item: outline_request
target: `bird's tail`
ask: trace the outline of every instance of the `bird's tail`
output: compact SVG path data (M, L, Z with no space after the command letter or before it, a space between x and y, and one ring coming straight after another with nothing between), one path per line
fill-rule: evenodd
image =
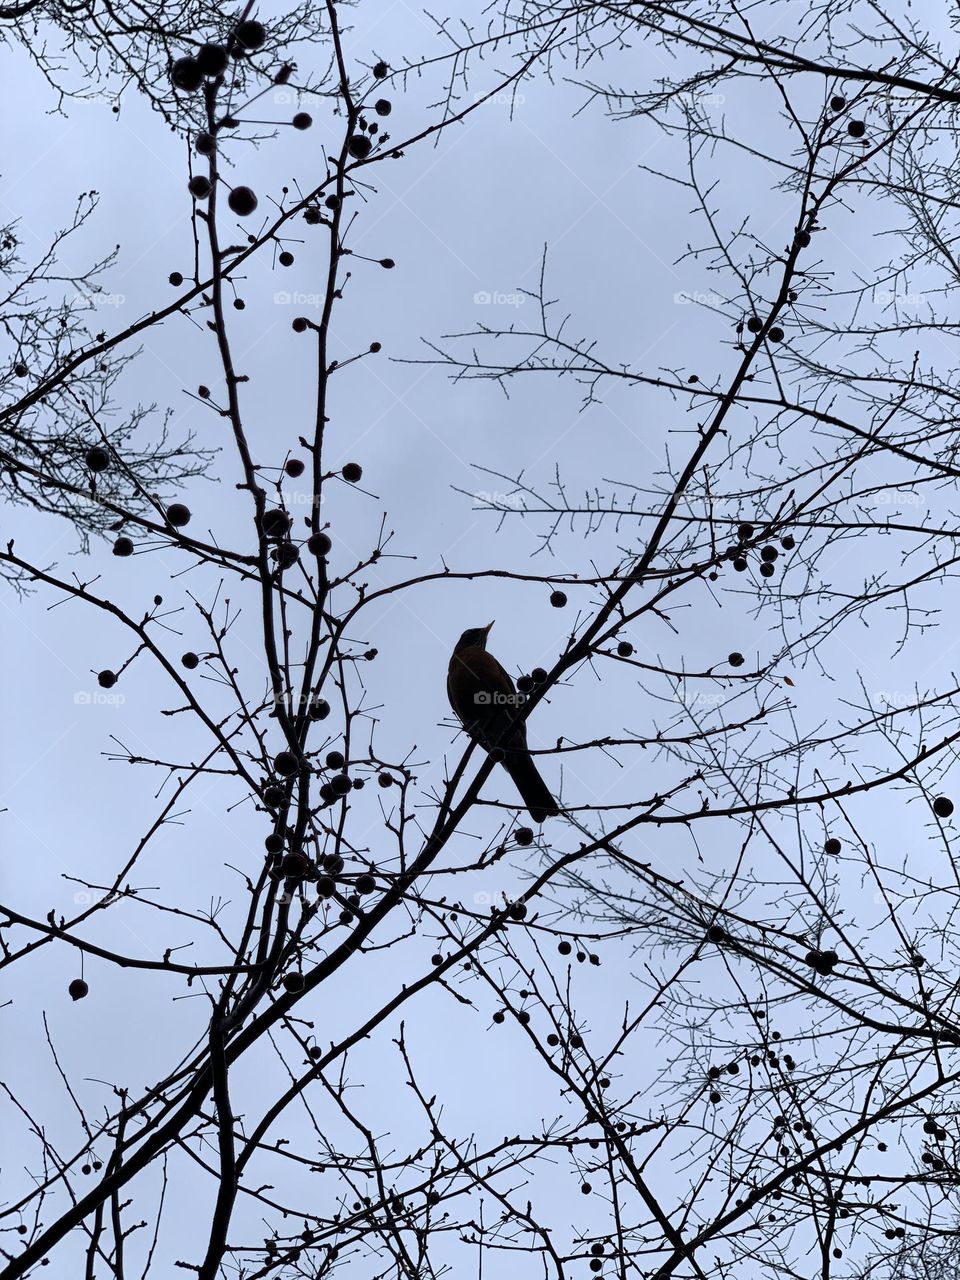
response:
M558 815L560 811L549 789L539 773L534 762L529 753L515 753L511 752L506 754L503 764L517 789L534 822L541 823L546 817Z

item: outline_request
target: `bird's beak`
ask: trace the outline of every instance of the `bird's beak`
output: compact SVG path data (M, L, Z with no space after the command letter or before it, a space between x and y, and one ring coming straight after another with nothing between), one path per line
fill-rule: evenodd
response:
M495 620L489 623L483 630L485 634L488 634L494 623Z

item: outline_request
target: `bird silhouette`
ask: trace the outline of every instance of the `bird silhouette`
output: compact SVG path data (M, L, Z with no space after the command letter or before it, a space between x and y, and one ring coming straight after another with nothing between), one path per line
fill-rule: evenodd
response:
M471 738L501 763L516 787L533 820L538 823L560 811L549 789L539 773L527 747L525 724L514 719L522 701L509 674L485 648L492 621L488 626L464 631L454 648L448 667L447 692L451 706Z

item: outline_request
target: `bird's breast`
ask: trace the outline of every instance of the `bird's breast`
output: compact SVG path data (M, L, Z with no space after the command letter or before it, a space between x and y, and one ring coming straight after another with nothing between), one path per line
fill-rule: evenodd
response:
M455 651L449 663L447 686L449 700L453 709L462 721L486 718L495 708L510 709L514 705L516 691L512 679L495 658L482 648L474 646Z

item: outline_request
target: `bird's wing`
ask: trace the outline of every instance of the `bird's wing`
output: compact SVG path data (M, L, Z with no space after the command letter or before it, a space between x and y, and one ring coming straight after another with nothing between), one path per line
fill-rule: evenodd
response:
M480 647L470 647L454 652L450 662L447 685L451 706L469 732L488 749L495 746L514 750L525 743L524 725L514 725L513 720L518 706L516 690L512 678L492 655Z

